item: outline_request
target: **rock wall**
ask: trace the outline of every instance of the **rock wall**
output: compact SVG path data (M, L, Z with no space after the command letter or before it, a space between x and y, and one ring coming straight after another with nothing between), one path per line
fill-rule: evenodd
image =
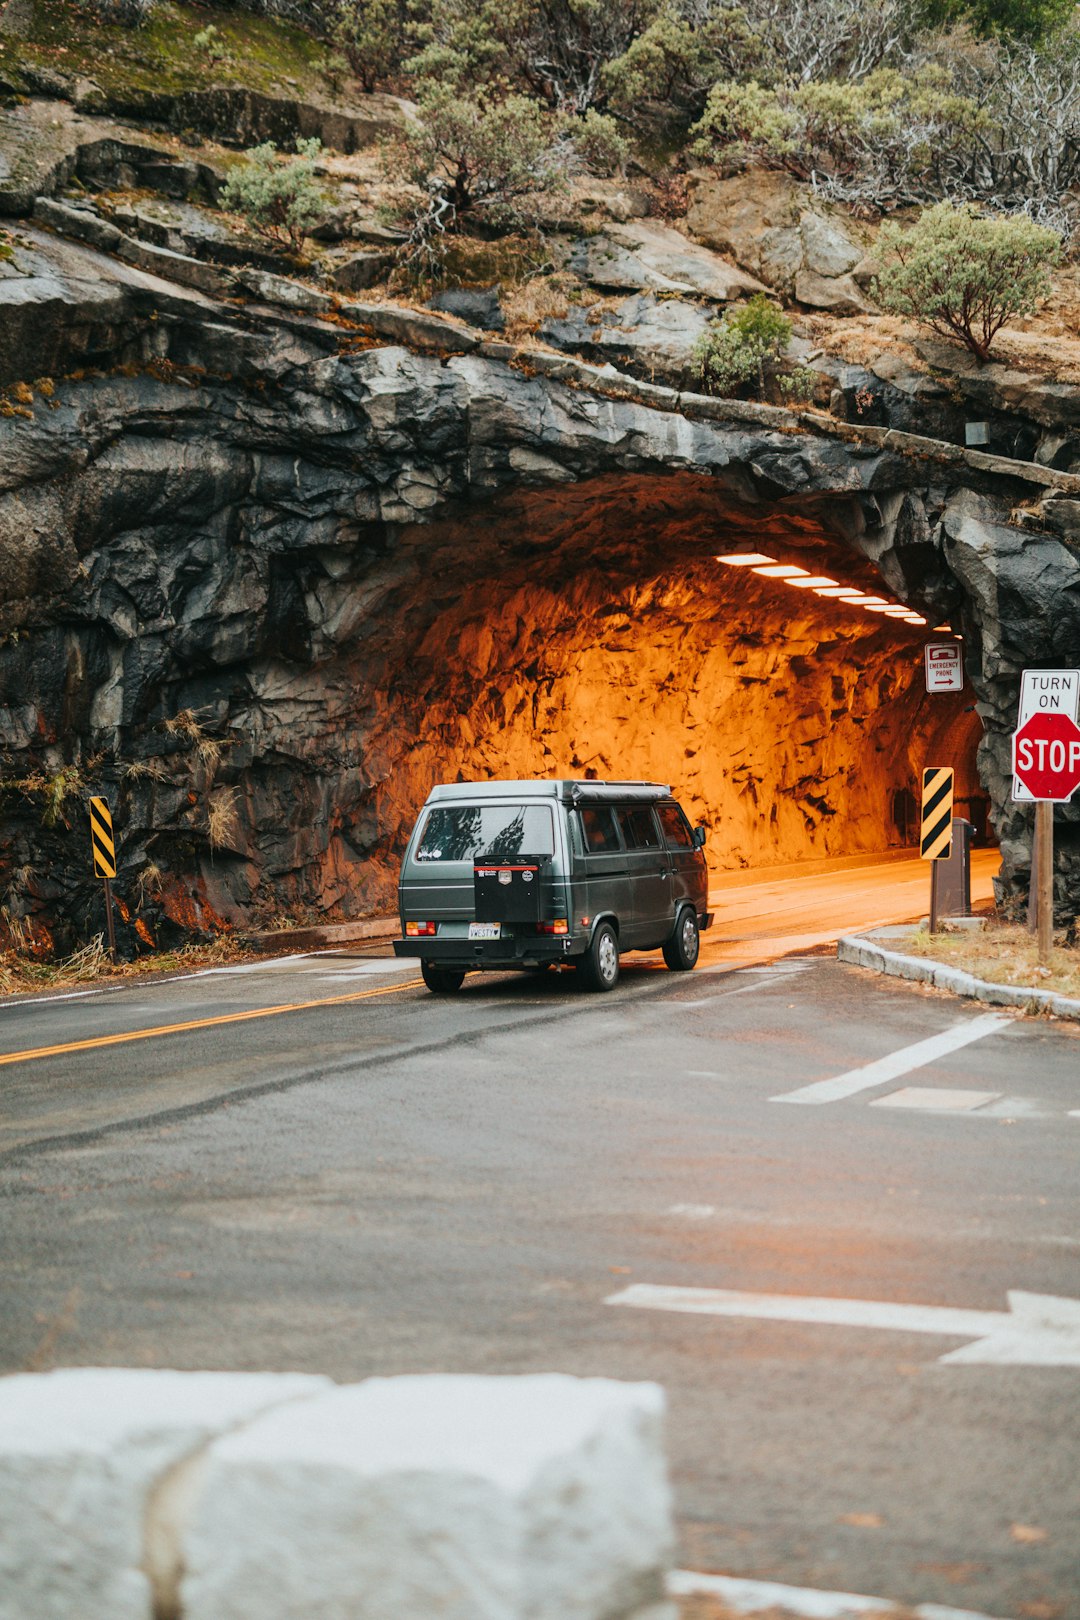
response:
M433 319L345 306L336 318L223 302L29 229L4 341L8 363L30 379L46 342L94 357L96 371L29 387L0 417L0 724L6 809L0 843L8 910L42 940L70 946L97 923L81 796L104 791L114 804L130 945L241 919L366 913L390 902L402 840L431 782L453 776L607 773L670 779L710 831L713 868L886 847L902 838L896 802L926 758L948 746L974 800L973 750L1003 843L1003 893L1023 893L1031 813L1008 804L1008 743L1021 667L1079 661L1080 583L1070 479L866 430L845 438L779 411L696 400L444 330ZM963 629L977 707L921 696L921 634L717 565L715 555L742 545L899 597ZM1080 812L1060 813L1058 893L1064 916L1080 905ZM472 351L423 355L387 341L394 324L408 343Z

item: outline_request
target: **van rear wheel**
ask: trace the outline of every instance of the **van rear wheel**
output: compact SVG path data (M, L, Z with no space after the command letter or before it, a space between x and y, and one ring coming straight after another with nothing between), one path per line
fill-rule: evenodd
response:
M601 923L594 932L589 948L578 963L578 971L585 985L594 991L608 991L614 988L618 981L620 971L618 941L614 928L608 923Z
M677 918L675 928L672 934L662 947L664 960L668 968L674 971L688 971L693 969L698 959L700 948L700 938L696 915L690 907L684 907Z
M422 959L420 965L424 981L429 990L436 994L451 994L461 989L466 971L441 967L427 960Z

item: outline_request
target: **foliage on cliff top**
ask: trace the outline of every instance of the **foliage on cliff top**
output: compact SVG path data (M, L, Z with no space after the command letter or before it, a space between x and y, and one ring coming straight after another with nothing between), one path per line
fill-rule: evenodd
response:
M886 259L875 286L877 300L890 312L916 318L941 335L960 340L981 363L987 360L993 339L1011 316L1031 313L1050 290L1049 268L1060 260L1060 240L1056 233L1022 217L982 217L970 206L954 208L944 203L926 211L912 227L886 226L878 239L878 252Z
M322 145L317 138L297 140L295 158L282 159L272 143L266 142L252 148L246 153L246 162L230 174L220 193L220 205L241 214L255 230L270 241L299 253L308 234L326 210L326 200L315 181L316 162Z

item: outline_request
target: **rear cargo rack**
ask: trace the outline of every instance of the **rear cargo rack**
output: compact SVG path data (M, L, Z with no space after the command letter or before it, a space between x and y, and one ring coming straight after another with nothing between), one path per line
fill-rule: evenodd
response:
M587 781L570 784L569 801L574 804L635 801L640 802L652 802L672 796L670 785L637 781L618 782L614 781Z

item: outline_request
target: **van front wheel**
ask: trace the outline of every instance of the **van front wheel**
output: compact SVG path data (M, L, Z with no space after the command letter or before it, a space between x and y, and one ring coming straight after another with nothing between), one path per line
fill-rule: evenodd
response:
M465 975L465 971L441 967L429 961L422 959L420 965L424 982L430 991L437 994L449 994L457 992L461 988Z
M589 948L578 964L578 970L586 987L598 991L608 991L614 988L618 981L620 971L618 941L614 928L609 923L601 923L595 930Z
M694 968L698 959L700 947L700 939L697 919L693 910L685 906L677 918L675 929L663 946L663 957L668 968L675 971L688 971Z

